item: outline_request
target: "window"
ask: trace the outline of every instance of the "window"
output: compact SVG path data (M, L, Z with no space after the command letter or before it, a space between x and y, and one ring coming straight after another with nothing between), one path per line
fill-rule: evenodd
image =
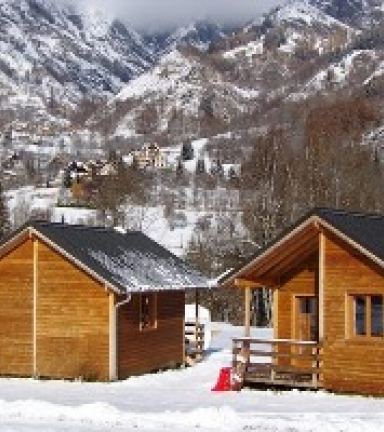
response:
M354 334L359 336L363 336L366 335L366 321L367 316L366 309L366 297L364 296L356 296L354 302L354 314L355 330Z
M383 314L383 296L379 295L352 295L350 298L350 334L353 336L376 337L384 337Z
M383 300L382 296L371 296L371 336L383 336Z
M156 318L157 312L157 306L156 301L157 303L156 293L142 293L140 296L140 330L151 329L156 328L157 322Z

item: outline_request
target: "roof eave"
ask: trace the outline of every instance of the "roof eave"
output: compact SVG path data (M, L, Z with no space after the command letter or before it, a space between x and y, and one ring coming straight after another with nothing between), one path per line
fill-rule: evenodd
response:
M235 284L237 280L242 280L242 276L249 270L260 262L260 261L264 259L276 249L302 230L312 224L320 229L320 227L329 231L361 253L382 268L384 268L384 261L357 242L320 216L315 214L313 214L284 236L270 246L266 248L252 260L232 275L221 284L225 286L231 284Z
M219 286L212 286L208 284L209 285L196 285L168 286L151 286L131 287L127 287L125 288L126 292L131 293L151 292L174 291L181 291L201 289L211 289Z
M13 236L11 237L4 243L0 246L0 257L5 254L9 251L15 246L19 244L20 244L23 239L28 238L29 232L28 227L24 227L26 228L22 229Z
M267 247L263 250L253 259L248 263L236 272L234 273L227 279L222 282L222 285L226 286L232 284L234 284L236 279L242 279L242 277L247 271L253 267L259 262L264 259L270 254L272 253L285 242L290 239L295 235L305 228L311 225L311 224L315 225L320 223L321 219L316 215L312 214L312 215L294 228L281 238L274 243Z

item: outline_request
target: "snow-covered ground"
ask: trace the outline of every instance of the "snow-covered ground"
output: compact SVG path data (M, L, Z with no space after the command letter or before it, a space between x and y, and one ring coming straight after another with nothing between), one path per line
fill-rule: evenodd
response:
M278 392L244 389L240 392L211 392L220 367L230 365L230 337L242 335L242 328L213 323L214 333L211 349L203 363L191 368L146 375L114 383L91 383L56 381L41 381L29 379L0 379L0 428L1 432L91 431L171 431L175 432L196 431L267 431L300 431L344 432L381 431L384 419L384 399L355 396L332 395L325 392L293 391ZM254 335L261 337L270 337L270 329L253 329Z

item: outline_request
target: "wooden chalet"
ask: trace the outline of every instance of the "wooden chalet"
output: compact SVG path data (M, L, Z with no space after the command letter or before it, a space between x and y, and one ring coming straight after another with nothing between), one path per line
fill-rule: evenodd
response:
M330 391L369 394L384 394L384 216L321 208L314 210L249 260L243 267L232 272L223 283L243 289L245 294L245 336L233 340L234 363L237 364L239 353L246 356L248 360L244 375L245 381L272 385L284 385L292 387L322 388ZM250 307L252 290L267 287L273 290L273 318L274 340L258 340L250 337Z
M204 277L181 260L140 232L121 232L107 228L78 226L36 221L27 222L0 245L0 376L30 376L56 378L79 378L97 380L115 380L161 368L183 363L185 359L184 300L186 289L209 288L208 282Z

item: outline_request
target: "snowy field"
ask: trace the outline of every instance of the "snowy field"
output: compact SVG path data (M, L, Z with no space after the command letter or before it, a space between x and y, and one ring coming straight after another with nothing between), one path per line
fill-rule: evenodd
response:
M384 418L384 399L355 396L339 396L321 392L290 391L278 392L245 389L240 392L229 392L215 393L210 390L215 383L220 367L230 365L230 337L242 335L242 329L216 323L211 349L205 361L197 366L177 371L170 371L138 377L115 383L91 383L10 379L0 379L0 432L97 431L168 431L176 432L197 431L267 431L319 431L326 432L337 431L354 432L383 430ZM254 329L254 336L270 337L270 330Z

